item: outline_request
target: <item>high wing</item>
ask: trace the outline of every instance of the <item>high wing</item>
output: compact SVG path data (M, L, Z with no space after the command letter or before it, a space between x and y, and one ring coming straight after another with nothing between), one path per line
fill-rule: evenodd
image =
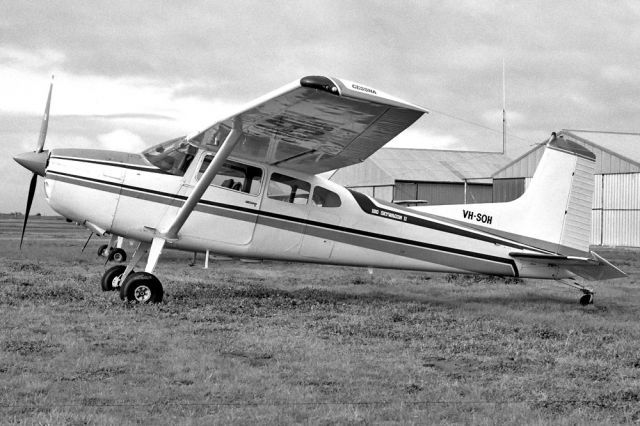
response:
M190 144L215 152L235 125L242 134L241 139L234 148L232 155L237 158L251 160L301 172L316 174L361 162L412 124L428 111L369 87L345 80L320 76L307 76L253 101L225 119L187 138Z

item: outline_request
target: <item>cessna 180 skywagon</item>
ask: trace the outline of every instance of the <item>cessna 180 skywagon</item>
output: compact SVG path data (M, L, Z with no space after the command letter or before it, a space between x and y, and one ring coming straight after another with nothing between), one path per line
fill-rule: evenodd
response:
M29 192L23 235L38 175L44 177L45 199L56 212L100 235L109 234L138 241L136 249L127 265L112 266L102 277L103 291L119 289L121 298L144 303L162 301L164 288L153 273L163 248L210 252L239 257L454 273L474 273L513 277L553 279L582 290L581 304L593 303L593 292L575 279L600 280L624 276L623 272L589 249L593 184L594 155L584 147L552 135L526 194L511 203L402 207L342 187L317 175L363 161L428 111L364 85L335 78L310 75L255 100L212 126L191 135L173 139L138 153L80 149L43 150L46 135L51 94L51 86L36 152L18 155L15 160L34 173ZM133 271L146 254L145 271Z

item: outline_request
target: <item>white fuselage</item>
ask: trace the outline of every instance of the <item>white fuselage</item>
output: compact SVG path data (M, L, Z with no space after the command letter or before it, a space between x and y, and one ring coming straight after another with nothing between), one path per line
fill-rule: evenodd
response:
M356 193L318 176L306 175L262 164L251 164L262 170L261 186L255 195L215 185L210 186L180 231L178 240L169 243L166 247L192 251L206 251L241 257L444 272L481 273L508 276L551 278L562 278L567 275L556 268L524 263L509 256L512 252L543 253L548 251L491 232L478 226L467 225L461 220L431 214L384 203ZM121 153L110 158L92 156L89 151L77 150L70 152L58 150L52 152L45 178L45 194L52 208L62 215L80 223L90 224L113 234L149 243L153 238L155 229L160 231L171 222L195 185L205 152L199 152L184 176L167 174L140 160L128 161L136 155ZM339 206L329 207L318 205L309 197L306 203L297 204L270 197L267 190L269 180L274 172L308 182L312 191L318 186L339 196Z

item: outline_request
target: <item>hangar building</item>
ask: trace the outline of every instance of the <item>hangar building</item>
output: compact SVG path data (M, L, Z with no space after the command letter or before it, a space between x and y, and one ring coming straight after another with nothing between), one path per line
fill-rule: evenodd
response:
M631 247L640 247L640 133L628 133L569 130L562 130L558 135L583 145L596 154L596 162L594 180L594 195L592 207L592 232L591 245ZM494 202L507 201L517 198L523 193L535 170L543 152L543 143L494 172Z
M396 148L383 148L361 163L338 170L331 176L331 180L339 184L385 201L397 202L409 205L422 204L456 204L493 202L493 186L492 177L495 172L508 164L512 159L500 153Z

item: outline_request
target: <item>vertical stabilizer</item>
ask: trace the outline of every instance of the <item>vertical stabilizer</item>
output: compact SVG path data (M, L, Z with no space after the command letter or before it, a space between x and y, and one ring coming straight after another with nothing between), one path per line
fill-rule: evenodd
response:
M523 196L511 203L510 209L514 209L521 218L513 224L521 229L511 229L510 231L524 234L530 237L557 244L556 253L569 254L573 250L588 252L591 228L591 212L593 192L593 175L595 164L595 155L577 143L557 137L554 134L548 143L530 184Z
M467 223L471 226L562 255L583 255L589 252L589 245L591 229L591 212L594 181L595 155L584 147L574 142L558 137L554 133L547 143L542 157L526 191L521 197L511 202L441 206L428 206L417 208L418 210L443 216Z

